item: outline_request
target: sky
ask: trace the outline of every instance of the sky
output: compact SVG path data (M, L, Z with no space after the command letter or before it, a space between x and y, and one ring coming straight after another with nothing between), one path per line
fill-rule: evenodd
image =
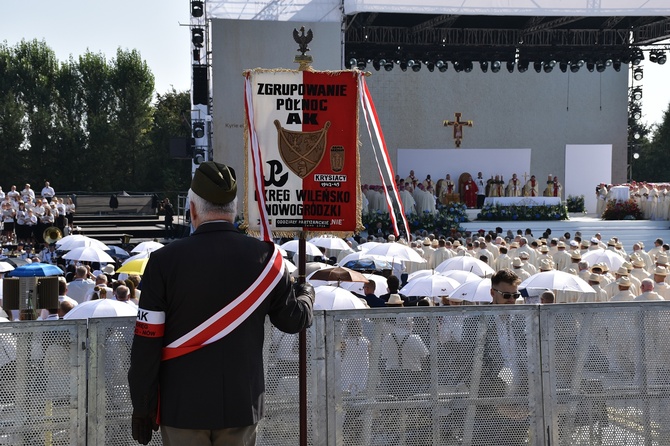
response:
M139 1L123 0L106 1L96 0L83 1L65 0L26 0L20 1L0 0L0 41L6 41L11 47L22 39L45 40L48 46L54 50L59 61L66 61L71 55L76 58L88 50L97 53L103 53L109 61L114 57L118 48L138 50L154 74L156 91L163 94L174 88L178 91L190 90L191 74L190 32L188 26L190 18L190 2L186 0ZM641 82L643 89L643 120L648 124L659 124L670 102L670 63L662 65L644 61L644 78Z

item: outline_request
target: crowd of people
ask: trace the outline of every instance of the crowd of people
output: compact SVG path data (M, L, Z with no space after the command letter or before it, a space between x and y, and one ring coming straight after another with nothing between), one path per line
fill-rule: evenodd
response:
M409 176L405 178L396 175L395 181L403 205L403 209L406 215L415 214L434 213L438 204L446 204L454 202L464 203L468 208L481 208L486 197L562 197L563 187L557 176L548 176L546 184L541 185L534 175L522 180L515 174L506 182L502 175L493 175L488 179L484 178L482 172L478 172L477 178L473 179L470 175L466 175L462 184L458 184L452 179L450 173L436 181L432 179L430 173L422 182L411 169ZM362 203L363 214L383 212L388 212L384 186L362 185Z
M530 229L504 232L499 227L496 231L456 234L452 237L423 233L414 235L409 243L402 238L398 239L391 235L386 239L373 236L357 240L362 243L367 241L406 244L423 258L426 262L403 262L401 269L395 270L388 280L388 289L375 290L373 285L366 290L363 297L369 307L420 305L452 305L466 303L447 295L432 299L416 296L410 298L399 293L400 287L420 270L434 270L443 262L453 257L464 256L472 257L485 263L495 271L510 270L522 281L540 272L556 270L575 275L591 285L593 292L582 292L546 289L550 294L527 297L515 296L515 300L507 303L539 303L543 297L547 303L599 302L643 300L670 300L670 245L659 238L647 252L642 242L636 242L628 252L617 237L604 241L600 233L585 238L578 230L573 236L568 232L553 238L549 227L542 236L536 238ZM597 250L608 251L613 260L594 262L589 260L589 253ZM353 247L357 242L353 239L349 239ZM341 252L338 257L343 258L346 252Z
M53 188L47 180L38 195L27 182L22 190L18 191L16 186L12 185L9 191L5 193L0 186L0 191L2 239L3 245L16 245L20 243L25 246L29 245L34 249L38 250L42 247L35 245L44 243L43 233L49 227L57 227L63 235L67 235L73 227L75 211L76 207L71 197L63 198L57 197Z
M597 207L596 211L598 216L602 215L606 207L608 201L615 200L621 200L621 197L615 194L615 190L622 187L628 189L625 197L634 200L641 212L644 219L653 220L670 220L670 183L661 183L639 182L633 181L629 183L619 184L609 184L601 183L596 187Z

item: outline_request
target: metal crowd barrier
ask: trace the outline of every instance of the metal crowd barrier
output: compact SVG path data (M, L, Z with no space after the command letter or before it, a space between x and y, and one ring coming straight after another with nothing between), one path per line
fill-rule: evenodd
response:
M584 304L533 306L478 306L357 310L317 312L314 326L308 330L308 443L312 445L670 445L670 304L646 302L642 303ZM130 422L132 410L126 379L135 318L113 318L84 321L22 322L0 324L0 445L132 445ZM266 416L259 426L258 445L298 445L298 392L297 335L285 335L267 324L265 345L266 383ZM162 444L157 433L150 444Z

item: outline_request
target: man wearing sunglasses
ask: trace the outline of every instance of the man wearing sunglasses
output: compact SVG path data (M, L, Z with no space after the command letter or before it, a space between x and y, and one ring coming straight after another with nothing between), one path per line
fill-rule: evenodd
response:
M521 295L518 291L518 286L521 281L517 274L513 271L509 269L502 269L494 274L491 279L492 286L491 291L491 295L493 300L492 304L515 304L515 300Z

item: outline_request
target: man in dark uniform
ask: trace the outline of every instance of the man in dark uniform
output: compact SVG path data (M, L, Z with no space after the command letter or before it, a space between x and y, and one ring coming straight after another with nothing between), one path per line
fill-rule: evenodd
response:
M145 270L141 300L132 348L129 381L133 407L132 424L133 438L144 445L151 441L152 431L160 426L164 445L255 445L257 424L264 412L263 342L265 316L283 332L296 333L311 325L314 291L310 285L294 285L274 244L248 237L237 231L233 224L237 207L235 174L232 169L219 163L205 162L195 172L189 193L191 219L196 230L191 236L174 242L154 253Z

